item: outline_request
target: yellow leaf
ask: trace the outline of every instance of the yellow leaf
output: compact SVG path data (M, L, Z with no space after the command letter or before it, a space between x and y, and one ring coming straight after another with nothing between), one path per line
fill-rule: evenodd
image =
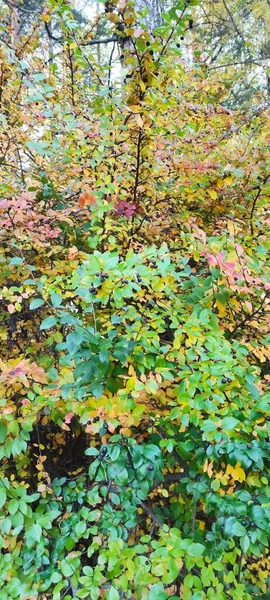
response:
M226 470L226 474L231 475L235 481L243 482L246 478L246 475L244 469L243 470L238 461L235 467L234 467L230 465L227 466Z
M173 347L177 350L179 350L180 349L182 344L183 336L184 335L180 334L179 335L176 333L175 339L173 343Z
M114 23L118 23L119 21L119 16L115 13L110 13L108 16L109 21Z
M232 222L234 221L228 220L227 224L229 232L231 236L235 236L236 231L235 226L236 225Z
M125 17L125 22L127 25L131 25L134 21L134 16L130 15L130 16L128 15L126 16Z
M137 123L140 128L144 128L143 127L144 124L142 119L140 115L137 115L136 120Z
M221 303L217 301L216 303L218 310L218 315L219 317L223 317L226 316L226 306L225 306Z
M47 14L43 13L44 14L41 14L40 18L43 22L47 22L47 23L51 21L51 16Z
M145 93L146 87L143 81L140 79L139 82L140 87L143 93L144 91Z
M208 192L210 196L213 200L216 200L218 196L217 192L214 190L210 189L209 191L208 189Z

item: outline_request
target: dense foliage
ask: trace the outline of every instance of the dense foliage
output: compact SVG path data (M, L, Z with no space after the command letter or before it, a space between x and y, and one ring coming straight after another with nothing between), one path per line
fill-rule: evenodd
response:
M163 24L149 34L144 14L122 0L111 0L93 20L80 19L70 4L57 0L41 3L41 18L32 19L27 31L16 29L13 3L4 2L0 76L1 198L0 202L1 260L0 462L0 600L124 599L151 600L246 600L267 598L270 557L269 437L270 433L269 353L269 199L267 105L259 93L245 111L227 108L234 80L221 70L209 70L191 25L198 9L196 0L179 1L163 18Z

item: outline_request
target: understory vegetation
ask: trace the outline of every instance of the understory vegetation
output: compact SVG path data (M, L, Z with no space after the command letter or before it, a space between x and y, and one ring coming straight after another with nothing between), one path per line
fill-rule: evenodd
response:
M164 12L162 24L150 32L144 10L129 2L110 0L92 17L81 16L68 1L47 0L36 7L27 26L16 26L20 5L3 1L0 56L0 200L1 260L0 325L1 350L0 371L0 600L134 599L139 600L247 600L268 598L270 513L269 468L270 403L269 268L269 116L267 91L250 58L254 57L253 38L246 49L245 77L233 66L212 68L208 38L200 25L204 9L220 11L223 36L225 17L242 29L229 7L241 8L241 2L216 3L181 0ZM253 19L259 19L268 2L256 2ZM33 5L24 3L25 15Z

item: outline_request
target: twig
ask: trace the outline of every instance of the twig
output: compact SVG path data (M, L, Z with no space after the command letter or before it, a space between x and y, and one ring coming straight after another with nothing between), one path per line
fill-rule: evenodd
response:
M111 78L112 61L115 48L115 41L114 41L112 49L110 54L109 61L109 65L108 63L109 68L108 75L108 82L107 80L108 87L110 86Z
M255 196L253 201L252 206L250 217L250 229L252 236L254 233L254 229L253 222L254 214L256 207L257 201L260 195L262 190L262 186L266 183L270 176L270 175L267 175L264 179L258 190L256 195Z
M192 520L192 526L191 528L193 534L195 530L196 513L197 509L197 502L195 501L193 509Z
M156 516L150 507L144 501L140 501L140 504L143 509L151 518L153 522L155 522L161 529L163 526L163 524L161 520L157 517Z

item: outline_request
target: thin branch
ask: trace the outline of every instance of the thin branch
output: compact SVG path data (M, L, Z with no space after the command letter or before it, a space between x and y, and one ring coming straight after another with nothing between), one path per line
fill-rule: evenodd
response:
M255 316L259 314L263 307L266 297L266 295L261 302L259 307L250 314L249 314L235 326L233 330L228 334L227 339L229 339L230 340L239 329L244 326L249 322L252 321Z
M113 36L106 38L94 40L90 40L81 44L83 46L94 45L105 44L113 42L116 42L118 38L117 34L114 34Z
M105 44L113 42L116 42L118 38L117 33L112 36L107 38L90 40L80 43L80 46L85 47L83 46L96 45ZM55 37L52 32L47 22L44 23L46 31L50 39L59 43L63 43L65 38L61 37Z
M6 147L4 151L4 153L0 158L0 166L1 166L5 159L9 149L11 141L12 140L8 139L8 142Z
M195 529L196 515L197 507L197 503L195 500L194 504L192 516L192 529L191 527L192 533L194 533Z
M67 51L70 70L71 90L71 102L73 107L75 107L75 101L74 86L75 82L74 75L74 71L73 58L70 47L68 44L68 49Z
M250 218L250 229L252 236L254 233L254 227L253 225L254 213L256 209L256 207L257 201L260 195L262 190L262 186L267 182L270 176L270 175L267 175L264 179L257 192L257 193L254 198L251 211Z
M246 66L247 65L253 64L262 68L264 68L264 65L261 64L256 61L250 59L246 61L239 61L223 64L210 67L208 67L208 71L217 69L222 68L226 68L230 66L235 66L242 65Z
M227 5L226 0L223 0L223 4L226 10L233 25L235 29L235 30L238 34L242 40L244 44L244 48L246 44L244 37L242 33L239 29L238 26L234 20L233 16L228 6Z
M140 501L140 504L144 511L149 515L153 522L155 522L161 529L163 526L163 522L157 517L149 506L144 501Z
M47 34L50 39L57 42L62 43L64 41L62 37L61 38L57 38L53 35L49 26L47 22L45 21L44 23Z
M108 79L107 84L108 82L108 87L110 86L111 78L112 62L114 52L115 48L115 43L114 41L113 46L110 54L109 61L109 65L108 63L109 68L108 75Z

